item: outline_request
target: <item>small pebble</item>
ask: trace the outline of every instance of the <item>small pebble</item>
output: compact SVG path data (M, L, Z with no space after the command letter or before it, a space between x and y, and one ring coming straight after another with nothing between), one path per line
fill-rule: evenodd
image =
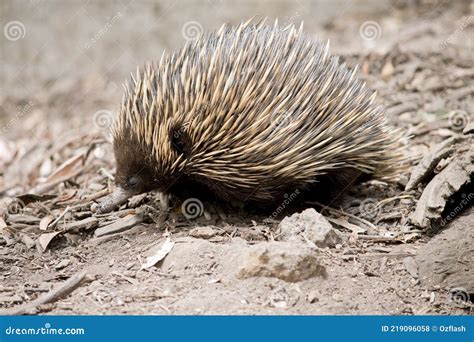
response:
M334 293L332 296L333 299L338 302L342 302L343 300L343 299L342 295L338 294L339 293Z
M307 296L307 301L312 304L313 303L315 303L319 301L319 297L318 299L319 293L316 291L311 291Z

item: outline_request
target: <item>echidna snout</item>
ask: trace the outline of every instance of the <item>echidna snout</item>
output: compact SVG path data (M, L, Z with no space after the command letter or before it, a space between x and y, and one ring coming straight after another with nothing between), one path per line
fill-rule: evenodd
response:
M172 54L164 54L158 64L148 64L135 75L127 85L119 113L112 129L117 166L116 181L121 189L120 201L127 195L158 189L165 192L172 192L176 185L193 183L205 187L221 199L246 201L267 205L278 200L295 189L310 190L320 182L345 186L362 174L386 180L396 178L402 157L400 141L401 133L388 124L381 107L375 103L375 94L356 78L354 70L350 70L329 52L328 45L303 34L301 28L272 26L247 22L237 27L223 26L219 31L206 34Z

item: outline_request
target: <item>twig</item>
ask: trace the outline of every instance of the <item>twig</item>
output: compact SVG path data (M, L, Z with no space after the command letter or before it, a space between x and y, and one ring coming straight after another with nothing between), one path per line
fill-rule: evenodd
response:
M397 242L401 242L400 240L395 237L387 237L376 235L359 235L358 238L363 240L367 240L375 242L390 242L394 241Z
M378 202L378 205L381 207L387 203L388 203L395 200L407 198L414 198L414 196L410 195L399 195L401 196L396 196L389 198L384 199Z
M375 231L377 231L377 227L373 224L370 222L366 220L346 212L327 206L320 204L322 203L316 202L306 202L310 204L315 204L320 206L323 207L323 210L327 210L341 215L349 217L372 228Z
M366 232L366 230L354 224L347 222L348 221L340 218L325 217L330 222L347 229L357 234Z
M104 168L100 168L99 170L99 174L100 173L112 181L116 180L115 179L115 177L108 171Z
M42 208L44 210L50 215L53 217L55 216L51 209L48 208L44 203L40 202L36 202L35 204Z
M54 228L57 224L66 214L70 209L70 208L68 205L65 210L52 222L47 226L51 229Z
M111 192L111 190L110 188L106 188L104 189L99 191L95 193L90 195L83 198L82 201L87 202L93 201L99 198L103 197L107 195Z
M29 303L20 306L20 307L8 309L0 311L0 315L22 315L26 314L32 310L36 309L38 306L54 302L68 295L81 285L83 284L84 280L90 280L86 277L87 273L85 270L72 276L66 281L58 287L50 291L44 295L39 297L35 300Z

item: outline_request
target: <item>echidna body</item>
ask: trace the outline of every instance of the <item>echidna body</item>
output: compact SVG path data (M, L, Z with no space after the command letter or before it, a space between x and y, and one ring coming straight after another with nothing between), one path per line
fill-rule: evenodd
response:
M375 95L355 76L356 70L350 70L329 53L328 46L304 34L293 26L283 29L276 24L272 26L247 22L237 27L224 26L217 32L205 35L193 42L189 42L178 52L163 56L158 64L148 64L133 77L126 90L119 114L112 128L115 155L117 163L116 182L127 196L156 189L167 193L180 184L194 183L203 185L224 200L240 200L267 204L298 188L310 188L325 175L340 180L352 181L356 174L369 174L379 178L391 178L396 172L394 165L400 160L399 133L387 124L382 108L374 103Z

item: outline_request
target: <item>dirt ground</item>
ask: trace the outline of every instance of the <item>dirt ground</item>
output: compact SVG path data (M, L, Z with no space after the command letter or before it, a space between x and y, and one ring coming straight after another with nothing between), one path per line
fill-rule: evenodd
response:
M353 187L336 207L323 207L317 204L292 202L277 216L206 202L202 203L202 216L187 215L180 202L171 202L170 213L160 211L157 194L137 196L112 213L97 215L90 211L91 204L113 188L114 160L107 130L111 112L121 97L120 74L109 72L64 74L56 79L38 78L39 89L25 94L7 90L16 86L4 80L0 102L0 306L0 313L81 314L406 314L472 315L474 288L473 270L474 214L473 166L474 81L473 48L474 24L473 8L469 1L393 1L368 12L345 11L318 26L310 24L312 34L331 40L332 49L351 67L359 65L359 75L376 91L393 125L406 131L406 155L412 166L393 184L371 180ZM318 219L331 226L328 238L320 243L296 231L289 237L286 231L300 225L305 232L320 228ZM301 19L290 11L281 17L282 22L297 22Z

